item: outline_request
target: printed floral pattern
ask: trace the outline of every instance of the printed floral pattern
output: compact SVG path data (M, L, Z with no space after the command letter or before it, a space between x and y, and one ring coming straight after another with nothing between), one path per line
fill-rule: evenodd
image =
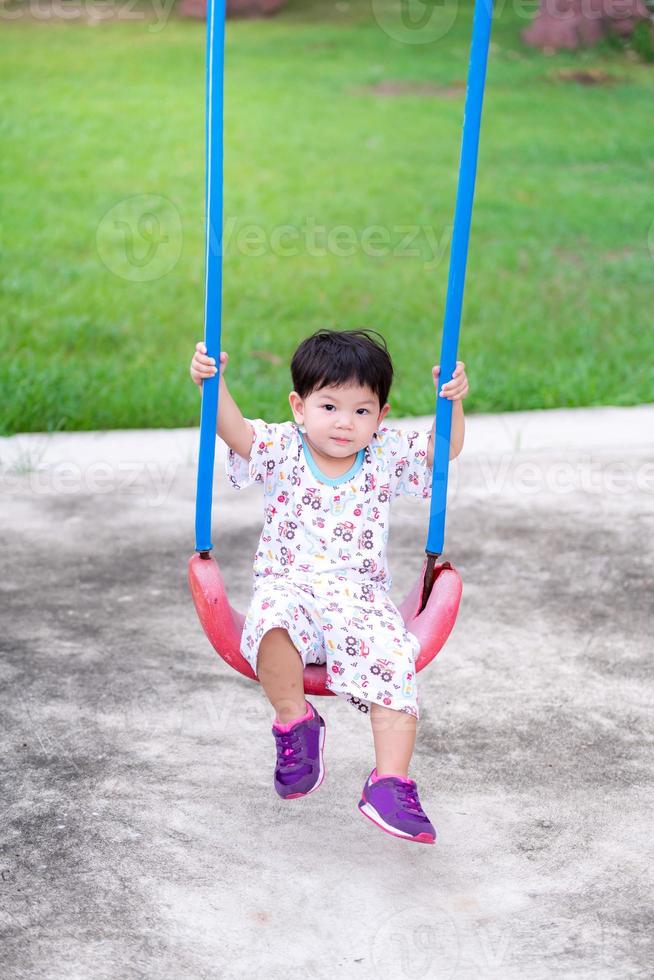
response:
M329 687L365 713L374 702L419 716L414 664L420 643L406 628L400 614L388 595L391 579L386 556L391 499L404 494L427 498L431 491L431 471L426 459L429 431L409 432L382 427L364 451L361 467L335 487L316 476L307 461L300 431L295 422L271 423L248 419L254 430L252 452L248 462L230 449L225 469L235 490L260 482L264 490L264 523L254 562L254 592L244 626L241 650L255 670L259 643L264 633L277 625L287 629L304 663L326 663Z
M323 578L319 589L273 574L262 578L257 584L244 626L241 651L255 670L260 641L267 631L275 627L286 628L304 664L327 663L327 686L363 713L367 713L371 702L419 716L415 675L415 658L419 650L418 640L407 631L397 609L385 593L379 590L369 593L367 606L355 599L355 591L345 577Z

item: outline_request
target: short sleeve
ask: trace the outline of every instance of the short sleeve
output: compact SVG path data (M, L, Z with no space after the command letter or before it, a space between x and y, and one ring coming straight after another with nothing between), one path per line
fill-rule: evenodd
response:
M280 465L287 456L291 435L292 423L268 423L261 419L246 419L253 428L253 437L249 461L246 460L229 447L225 467L231 486L235 489L242 489L254 483L268 483L276 480Z
M391 428L379 431L378 437L389 475L389 489L391 497L406 496L429 497L431 493L432 477L432 467L427 464L428 445L431 429L420 431L405 431Z

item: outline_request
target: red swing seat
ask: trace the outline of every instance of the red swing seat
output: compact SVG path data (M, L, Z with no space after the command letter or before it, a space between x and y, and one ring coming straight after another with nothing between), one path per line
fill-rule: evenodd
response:
M196 552L188 561L188 580L195 608L206 635L216 651L226 663L244 676L257 681L255 673L240 652L240 643L245 617L232 607L228 599L222 574L218 564L212 557L204 558ZM435 565L435 580L425 608L419 613L427 561L426 557L421 574L407 596L398 607L406 626L420 641L420 652L416 662L416 670L420 671L432 661L445 643L455 623L462 591L462 584L458 572L447 561ZM304 673L305 694L321 696L334 695L326 686L326 664L306 666Z

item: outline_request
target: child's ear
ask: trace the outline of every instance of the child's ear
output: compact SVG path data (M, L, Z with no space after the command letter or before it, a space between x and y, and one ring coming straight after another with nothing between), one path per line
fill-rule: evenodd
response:
M386 403L381 409L378 417L377 426L379 427L386 416L390 410L390 404Z
M297 392L293 391L290 392L288 397L290 406L296 421L298 424L302 424L303 420L303 402ZM297 416L301 416L298 419Z

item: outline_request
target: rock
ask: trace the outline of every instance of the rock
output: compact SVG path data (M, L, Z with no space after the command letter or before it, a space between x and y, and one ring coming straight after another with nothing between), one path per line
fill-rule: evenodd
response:
M622 36L630 36L639 20L650 20L651 15L642 0L541 0L541 4L532 23L522 34L523 41L528 45L548 50L571 49L592 45L612 31Z

